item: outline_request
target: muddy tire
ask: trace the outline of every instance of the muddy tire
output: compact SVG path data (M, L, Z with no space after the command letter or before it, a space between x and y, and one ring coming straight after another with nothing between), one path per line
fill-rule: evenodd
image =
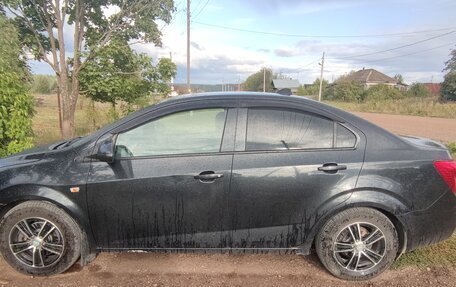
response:
M15 206L4 215L0 222L0 252L7 263L19 272L30 275L41 276L47 276L62 273L72 266L80 256L81 240L81 233L77 224L66 212L52 204L41 201L29 201Z
M396 230L392 222L383 214L375 209L367 208L352 208L341 212L330 219L326 222L317 235L315 242L316 251L322 263L330 273L339 278L347 280L364 280L372 278L380 274L391 266L395 259L398 251L398 238Z

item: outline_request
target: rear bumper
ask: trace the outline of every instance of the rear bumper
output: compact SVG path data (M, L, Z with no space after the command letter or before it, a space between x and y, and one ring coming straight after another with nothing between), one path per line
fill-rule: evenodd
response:
M407 236L407 240L406 251L410 251L423 246L434 244L447 239L452 236L456 228L456 196L450 192L447 192L442 196L428 208L424 210L412 212L398 216L400 220L404 225Z

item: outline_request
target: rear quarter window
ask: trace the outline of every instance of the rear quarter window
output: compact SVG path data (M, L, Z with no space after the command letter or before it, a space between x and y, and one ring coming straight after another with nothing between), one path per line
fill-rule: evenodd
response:
M355 147L357 139L356 135L347 128L341 124L337 124L335 128L336 130L335 135L336 133L335 140L335 147L338 148L351 148Z

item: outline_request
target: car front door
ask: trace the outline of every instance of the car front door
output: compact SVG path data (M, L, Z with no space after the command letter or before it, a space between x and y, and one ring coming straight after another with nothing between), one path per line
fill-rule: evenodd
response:
M90 218L99 249L121 249L202 248L218 246L220 242L220 231L225 228L228 221L225 207L230 183L237 109L228 105L222 106L205 104L205 105L172 112L161 112L160 116L154 115L148 120L116 135L114 164L98 161L92 162L87 189Z
M284 108L256 106L252 104L248 107L239 110L238 124L233 165L231 192L229 202L231 216L230 229L232 230L230 239L231 247L244 248L293 248L303 243L309 229L327 208L344 202L350 195L350 191L354 188L363 160L365 141L363 135L353 127L318 114L289 107Z

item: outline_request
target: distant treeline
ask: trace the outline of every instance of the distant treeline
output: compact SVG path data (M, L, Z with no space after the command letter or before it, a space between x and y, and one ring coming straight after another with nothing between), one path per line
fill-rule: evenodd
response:
M36 74L38 75L33 75L32 87L31 89L32 93L41 94L51 94L56 93L57 85L57 81L55 76L51 75L44 75Z

